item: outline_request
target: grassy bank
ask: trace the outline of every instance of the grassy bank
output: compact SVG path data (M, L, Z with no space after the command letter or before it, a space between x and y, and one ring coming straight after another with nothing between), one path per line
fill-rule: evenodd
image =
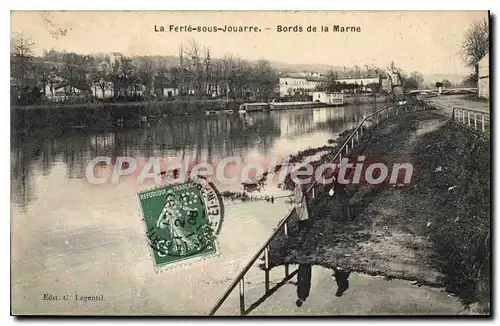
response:
M344 103L347 105L365 104L378 103L385 103L389 101L390 100L387 96L383 95L357 95L355 96L344 96Z
M449 290L458 294L467 302L477 301L489 302L490 264L491 241L490 236L490 179L491 175L489 139L464 131L462 127L452 123L448 123L436 131L424 135L418 144L415 168L428 173L422 173L419 182L423 187L413 188L411 194L416 200L427 203L432 225L426 232L435 246L434 262L436 267L446 275L446 284ZM434 200L425 200L430 197Z
M484 309L489 301L489 281L490 169L489 142L449 122L446 118L431 111L410 113L385 120L371 133L361 141L356 151L351 153L351 158L363 153L369 161L384 162L389 166L398 162L411 162L414 167L412 182L402 187L349 185L347 190L354 215L354 220L342 220L338 199L327 196L328 188L317 187L315 199L310 199L311 229L305 233L299 233L297 226L292 220L288 237L280 235L271 244L269 257L271 266L293 263L319 264L330 269L340 265L353 271L414 281L420 285L445 286L467 303L479 301Z

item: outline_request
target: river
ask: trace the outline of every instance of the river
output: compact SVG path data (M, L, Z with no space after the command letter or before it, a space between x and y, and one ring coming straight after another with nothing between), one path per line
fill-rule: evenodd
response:
M225 218L218 238L220 251L220 256L186 266L155 273L139 211L136 193L152 186L129 181L114 184L90 185L85 177L86 164L96 156L118 157L185 156L195 157L208 162L230 156L245 158L296 154L299 150L327 145L328 139L335 139L339 133L353 126L375 109L374 105L354 107L323 108L227 115L212 117L178 118L138 129L119 129L105 132L82 129L60 132L37 130L23 136L13 133L11 147L11 222L12 312L24 314L86 314L153 315L206 314L285 214L288 204L282 199L272 203L260 201L241 204L226 203ZM43 300L45 294L66 295L72 298L76 295L103 295L105 301L95 302ZM255 271L247 281L249 287L262 287L260 272Z

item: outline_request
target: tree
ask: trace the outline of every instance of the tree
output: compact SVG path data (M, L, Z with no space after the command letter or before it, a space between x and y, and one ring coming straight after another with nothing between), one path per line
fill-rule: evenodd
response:
M139 80L136 71L136 67L132 64L132 60L129 58L123 58L118 68L118 80L119 90L123 91L123 95L126 99L130 96L137 96L137 90L134 86Z
M105 62L103 62L97 69L96 73L97 87L98 85L100 87L102 94L104 100L106 95L106 88L109 82L112 82L111 77L111 67ZM115 94L112 95L115 96Z
M442 83L442 87L447 88L449 88L453 86L452 82L447 79L443 79L441 83Z
M438 88L443 87L443 83L441 82L436 82L435 84L436 88Z
M486 55L489 51L489 32L488 23L486 19L476 21L468 28L462 41L460 52L462 58L468 67L474 68L476 76L478 75L478 69L477 65L478 61Z
M411 78L415 80L417 84L417 87L423 84L424 80L423 75L420 73L416 71L412 71L414 72L411 72L410 77Z
M32 42L21 34L16 34L11 41L11 76L13 84L17 86L21 94L29 89L31 85L32 79L34 55L33 50L34 43Z
M336 81L338 80L338 72L333 70L329 70L328 72L327 70L325 83L325 89L328 91L333 92L337 91L337 85Z
M415 89L417 89L422 85L424 80L422 74L416 71L412 71L414 72L411 72L409 77L408 78L404 72L400 72L401 77L403 81L403 87L408 90Z
M475 74L470 74L470 75L464 78L461 83L462 86L471 87L477 87L477 75Z
M192 40L189 42L189 46L184 52L185 56L186 54L187 67L189 74L189 84L188 90L193 89L197 98L201 96L203 92L203 68L201 54L202 50L200 45L196 41Z
M151 90L153 86L154 76L154 72L153 65L150 59L146 57L142 57L144 58L141 58L138 64L137 71L137 76L140 81L141 84L145 86L145 90L147 95L151 94Z
M380 84L378 83L371 83L365 86L370 89L371 89L372 93L379 93L380 91Z

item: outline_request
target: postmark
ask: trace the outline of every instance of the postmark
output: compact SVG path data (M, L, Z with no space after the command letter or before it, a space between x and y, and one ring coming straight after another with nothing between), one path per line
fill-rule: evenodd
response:
M155 269L176 267L182 264L191 263L214 256L219 254L217 238L221 228L224 214L223 202L214 184L203 179L190 180L181 184L166 185L152 189L146 190L138 193L138 199L148 243L153 259Z

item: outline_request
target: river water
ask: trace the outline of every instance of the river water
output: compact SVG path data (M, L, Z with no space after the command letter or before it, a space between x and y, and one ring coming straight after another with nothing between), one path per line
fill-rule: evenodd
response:
M309 109L227 115L212 117L178 118L140 129L118 130L103 132L86 129L72 130L63 134L50 131L34 131L30 135L20 136L13 134L11 150L12 173L11 224L12 312L24 314L90 314L149 315L206 314L242 268L270 234L288 208L283 198L272 203L261 201L239 204L227 203L224 221L218 238L220 253L218 257L173 269L155 272L137 203L137 192L152 186L129 181L114 184L90 185L85 177L86 164L96 156L119 157L182 156L186 155L208 161L234 156L245 159L252 156L289 155L304 149L325 146L329 139L335 139L339 133L353 126L375 109L374 105L352 107ZM85 303L73 300L43 300L46 293L73 298L77 295L103 295L105 301ZM247 281L250 289L254 286L262 287L260 271L254 271Z

